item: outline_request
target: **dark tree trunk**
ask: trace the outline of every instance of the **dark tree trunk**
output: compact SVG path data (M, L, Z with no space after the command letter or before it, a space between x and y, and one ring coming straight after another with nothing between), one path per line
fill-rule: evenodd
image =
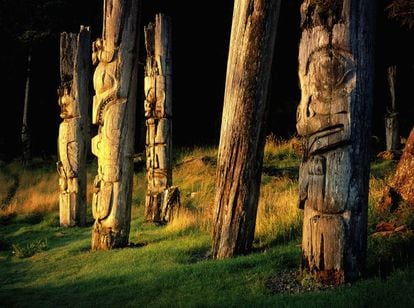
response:
M138 36L138 14L139 0L108 0L104 2L103 37L93 43L93 63L99 63L94 74L94 87L96 92L94 97L92 123L99 125L98 133L92 140L92 151L98 158L98 174L95 178L94 184L95 188L92 204L93 215L95 219L92 236L92 250L100 249L105 250L128 245L130 227L133 174L134 141L135 127L135 117L137 94Z
M89 28L81 25L80 34L61 32L60 43L60 74L61 84L58 91L62 122L59 127L58 148L58 158L57 167L59 175L60 196L59 200L60 226L84 226L86 221L86 158L89 135L89 121L88 108L92 101L90 88L91 74L91 36Z
M371 116L373 89L373 49L375 1L367 0L342 0L328 1L306 0L301 7L301 22L302 34L299 50L299 73L302 95L298 110L297 127L298 133L305 139L305 150L299 176L300 206L304 211L302 250L302 269L312 274L316 280L329 284L338 284L358 278L364 270L366 250L366 240L369 167L369 145L371 126Z
M414 208L414 128L413 128L408 138L401 158L398 164L394 175L385 189L383 195L380 205L383 209L394 210L396 209L401 201L408 203L412 207Z
M390 103L385 117L386 141L386 151L395 151L399 149L399 129L398 112L396 102L396 76L397 70L395 65L388 67L387 72L388 85L390 94Z
M213 248L213 258L223 258L245 253L251 250L254 236L264 146L265 118L268 90L280 3L280 0L236 0L234 4L233 19L227 69L226 84L216 179L215 211L214 215Z

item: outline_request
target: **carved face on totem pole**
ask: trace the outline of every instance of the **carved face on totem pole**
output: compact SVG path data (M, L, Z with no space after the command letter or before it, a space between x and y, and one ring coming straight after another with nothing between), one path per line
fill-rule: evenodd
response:
M108 46L104 40L99 39L93 43L93 61L97 65L93 78L94 87L96 95L93 98L93 109L92 122L99 125L98 133L92 140L92 151L98 158L98 174L94 180L95 192L93 198L93 211L95 219L101 219L108 216L118 193L118 188L120 177L119 161L121 158L120 154L121 130L122 124L124 120L124 111L127 99L120 98L119 93L120 88L117 76L117 71L119 68L119 61L116 55L116 48Z
M60 88L59 87L58 94L59 98L58 99L58 103L61 109L60 117L63 119L70 119L78 116L78 112L76 106L75 99L72 97L70 88L68 86L64 86Z
M349 29L350 2L338 0L304 0L301 9L301 20L302 34L299 50L299 74L302 96L297 112L297 131L304 139L305 150L299 176L299 207L304 209L304 217L302 247L302 267L317 275L317 279L334 283L344 281L344 255L349 247L345 240L345 235L356 203L350 180L353 176L352 157L351 118L352 114L351 103L355 102L354 91L356 84L356 62L351 51Z
M320 150L344 143L350 138L349 113L351 94L355 86L355 65L351 55L345 51L338 48L329 49L326 47L313 52L309 57L306 66L305 76L301 77L302 93L302 98L298 108L297 119L297 129L299 134L308 138L307 153L310 154L318 150Z

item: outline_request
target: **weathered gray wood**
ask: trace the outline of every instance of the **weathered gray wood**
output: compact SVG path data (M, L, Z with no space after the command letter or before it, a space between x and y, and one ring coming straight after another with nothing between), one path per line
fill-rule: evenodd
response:
M28 123L28 118L29 96L30 87L31 73L31 54L32 52L30 48L28 55L27 63L25 90L23 116L21 133L22 151L22 160L25 165L31 162L31 140Z
M330 1L304 0L301 9L301 22L302 34L299 50L299 73L302 95L297 114L297 131L305 140L305 149L299 177L299 206L304 209L304 215L302 249L302 269L312 274L319 281L330 284L339 284L359 277L364 269L366 248L367 211L369 166L369 144L373 88L373 31L375 2L368 0L342 0Z
M279 0L260 1L246 0L235 0L234 5L229 55L228 60L223 113L217 166L213 242L212 249L214 258L223 258L251 251L254 235L264 146L265 122L265 116L268 90L280 3Z
M60 196L59 200L60 226L84 226L86 219L86 158L89 121L88 108L92 100L90 92L91 70L91 35L89 27L81 26L79 34L62 32L60 38L60 78L61 82L58 93L61 112L60 116L63 120L59 127L58 146L58 157L57 168L59 175Z
M396 77L397 69L395 65L387 67L387 74L388 84L390 95L390 102L385 118L386 142L386 151L394 151L398 150L399 146L399 129L398 112L396 102Z
M92 57L94 64L98 64L94 74L93 80L95 91L93 106L92 123L98 125L98 133L92 140L92 151L98 158L98 173L94 181L95 190L93 195L92 208L95 221L92 234L92 250L105 250L128 245L130 227L131 209L135 121L135 116L137 95L138 33L138 0L113 0L104 2L103 15L103 30L102 39L97 39L93 44L93 52Z
M144 92L145 92L144 111L147 129L146 138L147 189L145 207L145 220L153 222L166 222L166 212L163 211L164 203L167 202L168 190L172 183L172 74L171 23L170 18L162 14L155 15L155 23L151 23L144 28L147 57L145 69ZM177 200L169 204L172 206L179 202L179 194ZM169 214L167 218L173 218Z

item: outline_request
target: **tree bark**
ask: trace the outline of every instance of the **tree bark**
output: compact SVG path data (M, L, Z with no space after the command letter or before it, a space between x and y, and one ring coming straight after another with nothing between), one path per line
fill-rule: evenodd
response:
M61 226L84 226L86 219L86 157L89 122L88 107L92 100L90 92L91 68L91 35L89 27L81 26L79 34L62 32L60 38L60 75L61 83L58 93L61 112L60 116L63 120L59 127L58 146L58 159L57 166L59 177L60 195L59 202Z
M22 150L22 160L24 165L30 164L31 159L31 141L29 128L28 123L28 118L29 96L30 87L31 69L31 62L32 52L30 48L28 55L27 63L25 90L24 102L23 117L21 134Z
M97 39L93 44L93 53L92 57L94 64L99 63L95 71L93 79L95 91L93 106L92 123L98 125L98 134L92 140L92 153L98 157L98 173L94 181L95 190L93 196L92 209L95 220L92 236L92 250L104 250L126 246L128 243L130 226L133 177L133 163L136 103L137 97L138 31L138 0L105 0L103 12L103 30L102 39Z
M223 258L245 253L251 250L254 236L257 209L264 147L265 119L268 91L280 3L278 0L235 0L234 7L230 46L228 60L223 113L216 177L216 185L213 242L212 249L214 258Z
M147 59L145 69L144 92L145 92L144 111L146 122L146 157L147 179L147 189L145 207L145 220L159 223L166 222L166 218L163 214L162 208L167 206L163 204L167 202L168 190L172 183L172 59L171 36L171 25L170 18L162 14L157 14L155 18L155 23L151 23L144 28L145 36L145 43L147 54ZM176 204L172 199L171 207Z
M390 104L385 117L386 141L386 151L394 151L398 150L399 146L399 129L398 112L396 104L396 92L395 94L396 86L396 66L394 65L387 68L387 76L390 95Z
M305 0L301 7L301 21L302 35L299 48L299 73L302 95L297 114L297 131L305 140L305 149L299 177L299 205L304 211L302 250L302 270L311 274L318 281L329 284L338 284L358 278L364 270L366 253L368 185L369 175L369 148L373 87L373 49L375 1L365 0L335 0L331 1Z
M396 209L401 201L405 202L414 208L414 128L413 128L408 138L402 155L397 167L394 175L384 190L382 198L380 202L380 207L384 209L388 209L392 211Z

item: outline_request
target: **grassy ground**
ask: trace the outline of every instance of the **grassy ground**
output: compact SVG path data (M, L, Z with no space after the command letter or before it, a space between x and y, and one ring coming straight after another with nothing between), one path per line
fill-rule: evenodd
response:
M57 176L52 162L42 163L26 171L15 161L0 170L0 199L9 205L0 212L0 306L120 306L150 307L167 306L277 306L392 307L414 306L414 262L413 254L414 240L411 232L386 238L369 237L368 276L364 280L334 290L296 294L274 294L266 287L268 280L288 269L299 268L300 255L301 212L296 208L297 180L299 160L296 141L282 142L268 140L266 150L254 250L252 254L227 260L215 261L209 259L212 201L214 193L215 149L181 149L175 160L174 181L181 189L183 208L181 215L169 226L154 226L143 222L143 206L145 190L144 173L140 166L136 167L130 239L132 245L128 248L104 252L90 252L91 228L62 228L58 226ZM396 165L388 161L375 161L372 170L369 215L369 233L375 232L376 223L393 220L412 228L412 212L402 206L400 214L386 215L375 208L385 181ZM90 184L97 165L91 164L88 170Z

